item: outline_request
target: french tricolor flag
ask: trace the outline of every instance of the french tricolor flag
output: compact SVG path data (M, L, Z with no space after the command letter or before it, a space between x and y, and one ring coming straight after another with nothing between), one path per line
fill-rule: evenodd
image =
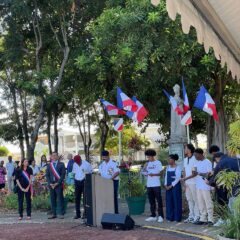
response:
M181 124L183 125L187 125L185 126L192 124L192 120L191 111L189 111L186 113L185 114L181 119Z
M123 118L118 118L120 119L114 119L114 130L119 132L123 130Z
M138 107L135 102L124 93L122 91L118 86L117 91L117 104L118 108L123 109L127 111L136 112L138 108Z
M219 120L219 118L217 112L215 103L212 98L208 92L205 88L204 86L201 86L200 90L194 104L194 108L195 107L199 109L204 111L210 115L217 121Z
M163 90L165 94L168 98L175 112L179 115L183 115L183 112L179 106L175 98L170 95L169 94L167 91Z
M183 93L184 107L183 106L184 113L187 113L189 111L190 107L188 98L186 90L183 79L182 80L182 87Z
M128 117L139 124L143 121L148 114L148 111L147 110L139 100L134 96L132 99L136 104L138 108L136 112L134 112L128 111L126 114Z
M103 99L100 99L100 100L103 105L109 116L124 115L126 115L126 113L122 110L112 104L107 101Z

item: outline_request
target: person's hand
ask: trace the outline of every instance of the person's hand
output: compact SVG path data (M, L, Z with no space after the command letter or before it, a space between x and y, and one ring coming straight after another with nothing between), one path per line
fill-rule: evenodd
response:
M148 174L148 176L153 177L154 175L155 174L152 173Z
M50 184L50 186L53 190L54 189L54 185L56 184Z
M205 178L205 182L208 186L209 185L209 181L206 179Z

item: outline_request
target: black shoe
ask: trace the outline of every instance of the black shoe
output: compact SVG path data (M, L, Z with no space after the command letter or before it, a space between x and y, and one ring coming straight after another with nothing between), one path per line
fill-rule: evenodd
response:
M55 215L51 215L53 216L48 217L48 219L56 219L58 217Z
M74 219L80 219L82 217L78 216L74 216L73 220Z
M193 223L196 225L205 225L207 223L202 221L198 221Z
M207 224L209 227L214 225L214 223L210 221L208 221Z

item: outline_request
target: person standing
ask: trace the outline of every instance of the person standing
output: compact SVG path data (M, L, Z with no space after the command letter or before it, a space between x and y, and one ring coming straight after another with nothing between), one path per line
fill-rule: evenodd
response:
M101 176L102 177L111 180L113 180L114 194L114 203L115 213L117 214L119 213L118 208L118 195L119 179L119 175L120 171L118 166L117 163L110 159L109 152L105 150L101 152L103 162L100 164L99 168L99 172Z
M214 224L213 213L213 203L211 195L211 186L209 186L206 182L207 178L212 171L212 165L211 161L210 161L204 157L204 153L202 149L201 148L197 148L196 150L195 148L195 156L197 160L196 167L197 174L196 181L197 196L199 209L200 211L200 221L194 223L198 225L206 224L206 223L211 226Z
M14 170L14 163L12 159L12 156L9 156L8 159L8 163L6 165L7 175L8 191L10 194L13 190L13 177L12 177Z
M194 155L195 147L191 144L187 144L185 147L185 153L186 157L184 160L184 178L182 178L182 181L185 182L185 191L186 197L188 204L189 210L189 214L188 218L183 222L188 223L198 222L200 218L200 215L198 205L196 189L196 178L197 174L195 170L195 166L197 162L197 161Z
M152 149L149 149L145 151L145 155L147 158L148 162L145 168L145 174L147 177L147 191L150 205L151 215L150 217L145 220L145 221L149 222L153 221L157 221L162 224L164 215L163 212L163 206L162 202L161 189L160 176L162 169L163 171L162 165L160 161L155 159L156 153L156 151ZM157 213L158 211L158 216L157 218L156 211L156 200L158 204Z
M4 166L4 161L1 161L0 164L0 190L5 188L5 175L7 174L6 169Z
M15 175L16 179L16 181L18 188L18 192L17 190L18 196L19 218L19 220L22 220L23 216L23 208L24 196L25 196L27 207L27 220L30 220L31 218L31 205L32 189L32 185L31 187L32 181L33 172L32 170L29 166L28 160L27 159L23 159L21 163L21 164L20 168L18 168Z
M63 186L65 175L65 168L64 163L60 162L59 157L57 152L53 152L51 156L52 160L48 166L47 165L46 176L47 180L50 191L51 204L52 212L52 216L49 217L49 219L55 219L57 216L57 202L58 202L60 209L61 213L60 214L60 219L64 219L64 203L63 190Z
M33 160L30 166L32 168L33 172L33 176L32 181L34 182L35 181L35 177L40 171L39 167L36 165L36 161L34 160Z
M41 157L40 168L41 171L46 169L47 167L47 163L48 165L46 155L42 155Z
M81 203L82 196L82 194L84 199L84 190L85 178L86 174L88 174L92 173L92 168L90 163L81 159L80 155L76 155L74 158L74 162L72 172L74 175L75 194L75 203L76 215L73 219L77 219L81 218L80 203ZM83 203L85 202L83 199Z
M172 154L170 155L169 156L169 165L167 166L165 178L166 198L166 219L170 221L172 221L181 222L182 216L182 192L180 178L181 180L181 167L176 165L176 161L180 158L177 154Z
M72 175L73 168L74 162L73 156L72 154L68 154L67 159L68 159L67 168L67 181L66 179L67 184L73 185L74 183L74 179Z

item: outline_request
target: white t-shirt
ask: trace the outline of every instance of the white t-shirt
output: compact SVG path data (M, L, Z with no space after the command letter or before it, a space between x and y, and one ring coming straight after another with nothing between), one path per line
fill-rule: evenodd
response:
M111 179L115 173L120 172L119 168L118 167L117 163L110 159L108 163L107 164L104 160L100 165L99 168L99 172L102 177L107 179ZM117 177L113 179L115 180L119 180L119 179L118 175Z
M158 160L156 160L151 162L149 161L146 167L146 173L149 174L159 174L162 170L163 169L162 166L161 162ZM148 175L147 178L147 187L157 187L161 186L160 177L161 176L152 176L152 177Z
M199 173L203 174L208 173L212 171L212 165L211 161L207 160L209 159L205 159L201 161L197 161L196 165L196 169L198 173L199 175ZM205 190L209 190L209 191L211 190L211 186L210 186L206 184L204 179L203 178L203 177L198 175L196 178L196 188L198 189Z
M184 160L184 165L185 177L188 177L192 175L192 172L196 165L197 161L194 155L193 156L189 158L187 156ZM196 184L196 177L189 179L184 182L187 184Z
M92 167L90 163L85 160L82 160L82 162L80 166L76 163L73 164L73 168L72 173L76 175L74 177L75 179L76 180L81 181L85 179L86 174L92 173Z
M173 187L180 181L181 177L182 170L180 166L175 166L177 167L173 168L169 166L167 166L167 168L165 176L165 185L167 185L167 172L171 172L175 171L175 175L174 179L176 179L172 182L171 186L172 185Z

